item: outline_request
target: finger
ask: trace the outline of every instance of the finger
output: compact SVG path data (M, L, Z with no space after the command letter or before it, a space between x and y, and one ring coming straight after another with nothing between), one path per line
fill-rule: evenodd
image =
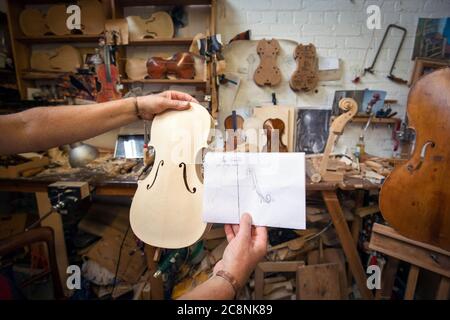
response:
M243 239L250 240L251 238L252 219L250 215L247 213L245 213L241 218L239 232L237 235L237 237L241 237Z
M235 234L233 230L231 225L227 224L224 227L224 229L226 236L228 242L230 242L235 238Z
M198 103L198 101L190 95L186 93L178 91L169 91L170 97L173 99L183 101L194 102Z
M232 227L233 230L235 235L237 235L239 232L239 225L233 224Z
M254 231L254 241L255 247L262 249L266 249L267 247L268 237L267 228L265 227L256 227Z
M164 110L168 109L181 110L185 110L190 108L190 106L189 102L185 101L176 100L172 100L164 98L162 99L164 99L161 104L162 105Z

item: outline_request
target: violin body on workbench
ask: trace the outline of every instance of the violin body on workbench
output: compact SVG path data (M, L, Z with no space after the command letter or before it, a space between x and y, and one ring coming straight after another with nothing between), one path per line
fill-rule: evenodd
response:
M407 110L410 127L414 129L416 134L415 148L411 157L407 163L394 169L383 184L380 195L380 207L382 214L389 224L400 233L409 238L443 248L450 252L450 91L450 68L445 68L434 72L422 78L414 85L409 94Z

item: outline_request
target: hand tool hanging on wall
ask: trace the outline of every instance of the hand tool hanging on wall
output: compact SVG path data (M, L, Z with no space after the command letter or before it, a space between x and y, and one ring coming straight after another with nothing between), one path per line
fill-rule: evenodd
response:
M390 24L387 28L373 61L372 65L369 67L364 69L364 74L368 73L374 74L374 68L385 42L390 30L395 29L401 30L403 34L397 51L394 59L393 60L389 75L386 77L390 80L399 84L407 84L407 81L393 75L394 68L405 39L406 38L407 30L400 26L394 24Z

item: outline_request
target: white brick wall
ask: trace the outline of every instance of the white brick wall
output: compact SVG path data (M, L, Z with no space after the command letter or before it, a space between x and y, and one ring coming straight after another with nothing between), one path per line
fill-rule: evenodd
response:
M344 75L340 85L325 86L327 101L323 101L323 94L317 96L316 101L310 97L303 99L299 94L298 107L331 105L335 90L347 89L351 90L368 88L386 90L390 99L397 99L400 103L395 107L400 117L404 117L409 87L395 84L386 79L386 73L390 68L400 38L395 34L389 39L376 67L377 75L367 75L359 85L352 84L355 70L360 67L372 33L366 26L366 7L372 4L381 5L382 23L382 30L377 30L365 66L370 64L388 24L393 23L400 24L409 31L397 64L395 75L409 80L413 65L411 58L418 17L443 17L450 16L450 0L356 0L352 1L348 0L218 0L218 31L226 42L238 32L251 29L253 39L270 38L289 39L301 42L313 42L321 56L338 57L343 61ZM366 148L369 152L386 156L392 155L391 128L379 127L369 129ZM360 130L360 126L348 129L338 144L355 146ZM301 100L307 100L308 104L304 105Z

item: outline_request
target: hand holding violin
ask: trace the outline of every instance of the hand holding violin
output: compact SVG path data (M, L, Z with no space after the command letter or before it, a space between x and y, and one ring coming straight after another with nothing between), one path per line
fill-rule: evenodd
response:
M189 109L189 102L193 102L198 103L198 101L194 98L188 94L182 92L176 91L165 91L161 93L154 95L141 96L136 98L138 111L140 116L145 120L149 120L153 119L154 115L161 113L168 109L180 110L184 110Z

